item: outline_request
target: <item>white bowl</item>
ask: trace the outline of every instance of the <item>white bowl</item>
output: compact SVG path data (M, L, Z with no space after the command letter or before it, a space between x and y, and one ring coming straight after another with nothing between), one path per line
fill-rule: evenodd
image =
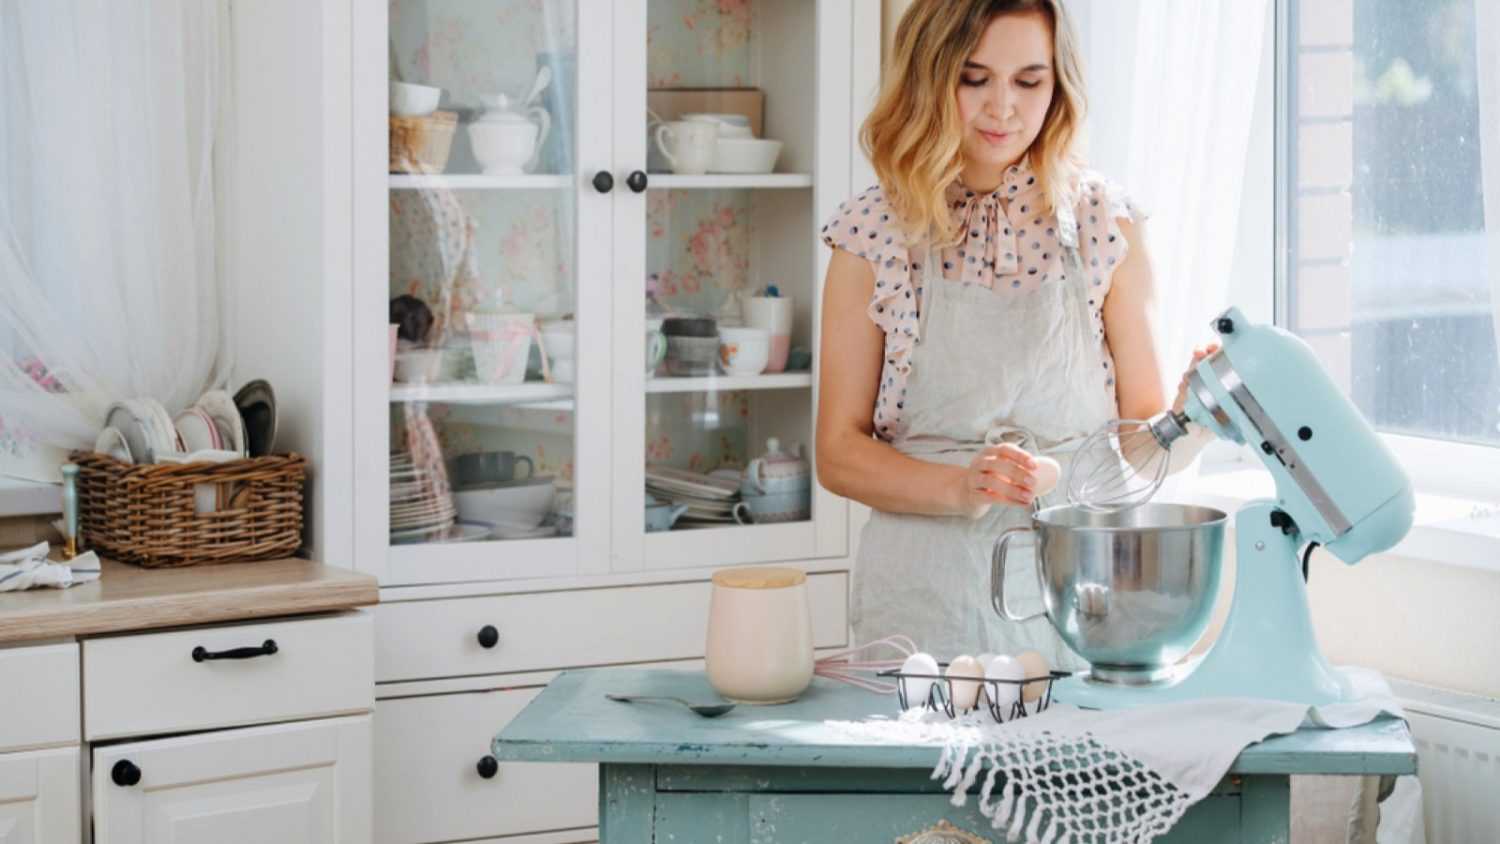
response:
M552 477L539 477L524 481L456 491L452 494L459 518L466 521L482 521L494 523L499 530L530 530L538 527L552 507L556 491Z
M710 122L718 124L719 129L718 137L725 138L754 138L748 116L731 113L687 113L680 116L680 120L691 121Z
M720 137L717 142L712 170L722 173L761 174L773 172L775 165L783 144L780 140L745 138L728 138Z
M758 375L764 371L769 361L771 336L769 330L754 328L727 327L719 329L719 364L727 375Z
M441 88L401 82L391 80L390 85L390 114L402 117L424 116L436 110L441 96Z
M395 381L403 383L429 383L438 381L443 367L444 353L443 349L417 349L397 354L395 370Z
M575 332L574 323L570 321L557 321L542 324L540 332L544 349L554 367L559 361L572 360L575 356Z

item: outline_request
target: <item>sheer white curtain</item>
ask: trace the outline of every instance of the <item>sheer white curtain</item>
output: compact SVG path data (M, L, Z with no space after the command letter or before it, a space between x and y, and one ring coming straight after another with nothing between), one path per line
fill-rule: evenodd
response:
M1207 2L1200 0L1069 0L1082 32L1091 106L1086 141L1090 165L1122 183L1151 217L1147 227L1157 284L1156 344L1168 396L1172 397L1194 346L1213 341L1208 320L1229 304L1242 213L1247 154L1250 149L1267 27L1271 20L1271 0Z
M62 449L92 444L111 401L152 395L177 412L209 386L220 383L229 366L225 302L215 270L213 153L220 78L220 4L197 0L8 0L0 5L0 473L51 480Z
M1475 0L1476 21L1475 32L1478 81L1478 95L1484 222L1487 259L1486 272L1490 287L1493 327L1500 350L1500 55L1494 48L1500 38L1500 6L1487 0Z

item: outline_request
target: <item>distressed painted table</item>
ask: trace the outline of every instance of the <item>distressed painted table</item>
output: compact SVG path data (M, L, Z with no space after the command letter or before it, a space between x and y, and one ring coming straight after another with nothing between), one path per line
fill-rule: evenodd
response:
M916 842L938 844L1003 841L971 799L960 809L929 775L939 754L934 747L867 744L823 725L826 720L853 720L896 713L895 700L819 679L799 701L772 707L741 706L719 719L703 719L674 704L622 703L605 700L605 693L672 695L702 702L718 700L701 672L629 669L596 669L562 674L493 740L493 755L502 760L600 763L600 835L602 844L721 842L725 844ZM1388 720L1347 730L1307 730L1247 747L1216 791L1194 806L1163 842L1286 842L1289 834L1289 776L1293 774L1396 775L1416 773L1416 754L1404 721ZM921 836L945 823L964 832Z

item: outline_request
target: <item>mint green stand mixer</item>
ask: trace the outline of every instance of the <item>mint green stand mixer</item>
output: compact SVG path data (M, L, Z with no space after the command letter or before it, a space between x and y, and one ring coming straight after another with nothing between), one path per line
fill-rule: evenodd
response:
M1128 506L1098 507L1066 505L1036 512L1030 526L1009 531L996 544L992 594L997 611L1011 620L1025 619L1005 607L1005 546L1016 533L1036 532L1036 557L1046 615L1068 645L1091 664L1091 670L1055 683L1053 699L1093 709L1216 697L1259 697L1317 705L1350 699L1350 690L1322 655L1313 629L1299 552L1315 542L1349 565L1394 546L1413 524L1414 499L1410 482L1393 454L1328 375L1304 340L1274 326L1253 324L1232 307L1212 321L1222 349L1200 362L1188 376L1189 393L1183 413L1166 412L1137 426L1165 453L1192 421L1224 439L1251 446L1274 478L1276 498L1250 501L1235 513L1237 568L1232 607L1216 643L1197 661L1180 661L1206 628L1217 591L1225 514L1212 508L1130 501Z

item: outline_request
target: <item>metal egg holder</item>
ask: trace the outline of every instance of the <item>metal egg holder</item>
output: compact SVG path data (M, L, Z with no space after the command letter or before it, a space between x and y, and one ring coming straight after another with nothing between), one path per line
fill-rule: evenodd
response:
M1048 675L1015 680L980 678L954 678L939 674L908 673L895 668L877 673L879 677L896 680L897 695L903 712L913 707L908 699L906 680L931 681L922 708L937 712L942 712L949 718L955 718L959 713L954 704L953 682L979 684L981 698L974 707L986 709L998 724L1045 711L1050 706L1053 682L1071 676L1071 672L1053 670ZM1007 707L1000 702L999 688L1003 685L1016 687L1015 703ZM1031 684L1045 684L1039 697L1029 704L1024 699L1025 687ZM949 663L939 663L940 669L946 669Z

